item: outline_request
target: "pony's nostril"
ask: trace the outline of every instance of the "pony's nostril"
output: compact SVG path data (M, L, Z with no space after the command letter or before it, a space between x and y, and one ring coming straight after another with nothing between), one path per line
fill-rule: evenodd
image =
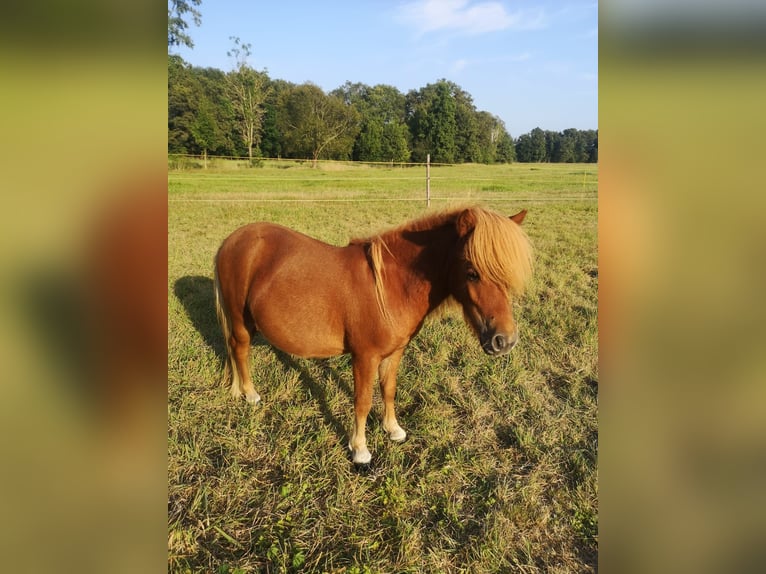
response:
M500 354L508 352L515 346L518 340L518 336L515 332L511 335L503 334L496 334L491 337L485 349L489 354Z

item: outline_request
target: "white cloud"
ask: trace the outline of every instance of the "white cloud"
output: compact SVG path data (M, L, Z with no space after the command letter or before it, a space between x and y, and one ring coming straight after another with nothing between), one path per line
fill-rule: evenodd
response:
M543 27L546 19L542 10L508 12L500 1L472 2L468 0L416 0L403 5L398 12L400 20L418 30L420 34L441 30L448 30L473 35L508 29L534 29Z

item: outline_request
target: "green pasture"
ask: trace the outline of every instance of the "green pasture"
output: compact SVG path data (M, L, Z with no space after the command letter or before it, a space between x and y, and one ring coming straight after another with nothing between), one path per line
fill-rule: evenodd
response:
M521 341L508 357L486 357L457 312L429 320L405 353L398 379L397 415L409 438L401 446L388 442L379 422L381 406L378 390L368 424L368 443L374 462L364 473L354 468L346 448L352 413L350 360L344 356L326 360L303 360L273 350L262 340L255 340L251 359L255 385L263 400L257 408L232 400L220 381L223 342L214 316L211 262L220 242L238 226L257 220L273 220L338 246L425 213L426 166L370 165L267 160L254 168L232 160L213 160L206 169L189 160L169 171L168 352L168 565L171 572L315 572L376 573L421 572L595 572L598 546L597 425L598 380L597 347L597 166L593 164L538 164L431 166L431 210L474 203L508 213L529 209L525 225L536 251L536 274L526 296L515 304Z

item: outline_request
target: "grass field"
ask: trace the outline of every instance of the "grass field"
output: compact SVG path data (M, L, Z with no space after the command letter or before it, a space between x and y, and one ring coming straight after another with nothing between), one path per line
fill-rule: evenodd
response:
M381 404L377 389L368 426L368 443L374 459L366 473L355 470L346 448L352 413L350 360L345 356L324 360L304 360L277 352L259 339L251 352L254 382L264 401L256 408L232 400L220 381L223 341L214 316L211 262L221 240L240 225L257 220L272 220L338 245L425 213L425 168L326 163L314 169L296 162L267 162L255 169L219 161L208 168L169 171L168 354L168 566L172 572L302 572L390 573L405 572L595 572L598 552L597 419L597 166L580 164L431 167L432 210L473 202L511 214L523 208L530 210L524 225L536 249L536 277L517 309L521 341L508 357L487 357L457 313L429 320L405 353L398 379L397 415L409 438L401 446L388 442L379 422Z

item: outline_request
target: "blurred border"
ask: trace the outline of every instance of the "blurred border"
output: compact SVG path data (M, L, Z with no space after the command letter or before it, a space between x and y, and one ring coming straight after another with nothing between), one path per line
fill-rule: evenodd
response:
M600 3L600 117L599 254L600 264L600 566L610 572L709 572L764 571L766 556L762 542L766 527L766 388L763 384L766 364L766 315L762 301L766 288L766 230L763 170L766 87L766 6L756 2L632 2L625 0Z
M4 181L0 216L2 289L3 399L0 403L0 452L3 462L4 519L0 531L0 552L5 570L47 572L145 572L166 568L166 365L167 254L166 149L167 130L165 14L161 5L145 0L135 2L76 0L69 2L11 2L0 21L0 122L0 161Z
M600 4L600 276L600 564L605 571L700 572L763 570L764 564L766 449L764 310L766 233L762 168L766 91L764 9L761 2L621 1ZM166 566L166 403L164 334L166 329L166 44L161 7L153 2L92 1L11 3L0 24L0 105L3 129L0 158L4 182L0 268L3 273L2 349L5 369L0 406L0 446L6 502L0 544L6 570L145 572Z

